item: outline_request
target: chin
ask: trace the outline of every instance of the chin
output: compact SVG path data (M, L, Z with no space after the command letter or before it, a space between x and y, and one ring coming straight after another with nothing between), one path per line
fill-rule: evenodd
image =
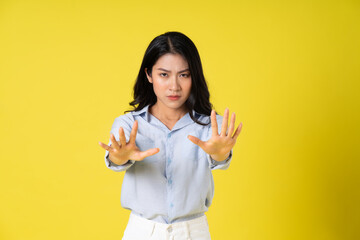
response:
M180 102L182 103L178 102L170 102L169 104L169 101L166 105L167 107L175 109L182 108L185 102Z

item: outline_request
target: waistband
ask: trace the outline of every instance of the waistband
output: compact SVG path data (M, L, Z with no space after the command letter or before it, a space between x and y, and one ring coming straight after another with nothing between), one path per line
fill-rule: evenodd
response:
M129 223L140 224L140 226L147 228L151 228L153 229L155 228L160 229L164 231L171 232L182 231L186 230L186 232L190 231L194 228L198 228L202 226L208 226L206 214L199 217L192 219L184 221L172 223L170 224L162 223L147 219L137 215L131 212L130 214Z
M178 222L186 221L198 218L205 215L205 214L206 213L203 212L195 214L180 218L175 219L177 220L172 221L172 224ZM171 224L167 221L170 219L166 218L159 216L161 215L157 215L157 217L150 220L152 221L160 223L169 224ZM131 211L131 213L137 216L144 218L139 214L133 211Z

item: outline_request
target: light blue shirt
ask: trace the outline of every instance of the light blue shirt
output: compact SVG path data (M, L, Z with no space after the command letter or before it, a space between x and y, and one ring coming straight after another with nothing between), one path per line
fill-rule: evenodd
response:
M119 127L123 127L127 142L134 122L138 120L138 129L136 139L136 145L142 151L152 148L159 148L160 150L157 154L148 157L141 161L130 160L123 165L116 165L108 159L109 152L106 150L105 159L106 166L116 172L126 171L123 181L121 193L121 204L123 208L131 210L135 214L151 220L163 223L173 223L192 219L204 215L211 204L214 193L214 183L211 169L228 169L232 156L232 149L228 158L220 162L214 160L198 146L189 140L187 136L192 135L204 141L210 139L212 134L211 124L203 126L194 122L187 113L177 121L171 131L158 119L148 112L149 105L140 110L129 112L116 118L112 126L111 132L119 142ZM210 122L210 116L196 113L193 109L194 116L203 123ZM222 116L216 115L219 134L221 130Z

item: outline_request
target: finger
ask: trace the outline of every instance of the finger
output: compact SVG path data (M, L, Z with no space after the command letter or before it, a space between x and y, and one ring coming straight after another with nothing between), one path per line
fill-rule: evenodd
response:
M199 146L199 147L203 147L204 146L204 142L198 138L191 135L188 135L188 139L194 143L195 144Z
M231 137L233 134L235 123L235 113L233 112L231 116L230 124L229 129L227 135L229 137Z
M101 142L98 142L101 147L106 150L110 152L112 152L112 148L109 146Z
M119 136L120 142L122 146L126 146L126 139L123 128L121 127L120 126L119 132Z
M235 141L236 140L240 133L242 128L242 123L240 123L235 132L234 136L232 137Z
M212 110L211 113L211 124L212 132L212 136L218 136L218 127L217 123L215 110Z
M112 147L118 150L119 150L121 146L120 146L116 140L114 135L111 133L110 135L110 139L112 143Z
M221 132L220 136L226 136L226 132L228 125L228 121L229 109L227 108L226 107L223 119L221 128Z
M138 122L136 119L133 124L133 127L131 131L130 136L129 142L135 144L135 141L137 133L138 126Z

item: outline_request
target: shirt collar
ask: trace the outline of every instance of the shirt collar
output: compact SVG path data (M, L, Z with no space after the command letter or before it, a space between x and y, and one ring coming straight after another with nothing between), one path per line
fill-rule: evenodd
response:
M183 127L194 122L191 118L189 113L185 113L187 114L185 115L179 120L171 131L173 131L175 130ZM145 107L138 111L133 111L131 112L133 116L135 115L139 115L143 116L146 121L149 122L150 122L149 115L150 115L149 110L149 106L151 105L146 105ZM195 118L199 118L197 117L201 115L194 110L192 110L193 115Z
M148 113L148 111L149 105L146 105L145 107L138 111L132 111L132 115L140 115L145 112Z

